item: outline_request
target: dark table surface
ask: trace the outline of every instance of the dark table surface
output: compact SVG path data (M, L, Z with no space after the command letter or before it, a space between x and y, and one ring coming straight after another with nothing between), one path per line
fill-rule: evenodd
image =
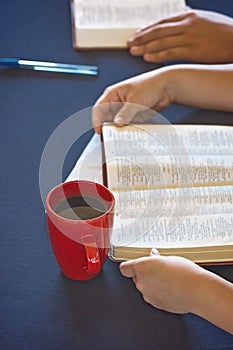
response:
M99 66L100 72L98 77L75 76L10 69L0 69L0 136L1 144L0 181L1 185L0 198L0 235L1 239L0 270L0 350L39 349L60 350L89 349L157 349L161 350L178 349L233 350L233 337L195 315L177 315L155 309L144 302L141 296L136 290L131 280L123 278L119 273L118 264L108 260L99 276L95 279L84 283L71 281L61 274L53 257L47 232L43 205L40 197L39 184L39 166L42 153L48 138L58 125L74 113L92 105L106 86L134 75L153 69L155 65L146 63L140 58L131 57L127 51L106 51L76 52L72 49L69 0L17 0L5 1L0 2L0 47L1 57L19 57L38 60L95 64ZM229 113L203 111L177 106L173 106L163 113L172 122L233 124L233 116ZM90 120L80 120L90 131L76 143L67 156L63 173L65 178L93 133ZM233 16L233 1L194 1L190 1L191 6L213 9ZM215 266L210 269L233 282L233 266Z

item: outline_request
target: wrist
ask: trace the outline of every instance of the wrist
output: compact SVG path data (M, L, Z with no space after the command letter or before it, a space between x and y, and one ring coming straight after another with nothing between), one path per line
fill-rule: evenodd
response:
M193 296L194 296L191 303L190 302L189 308L190 312L199 316L205 318L205 314L207 309L209 308L209 304L208 300L209 296L209 279L208 272L204 269L201 270L203 271L199 273L198 278L195 283L195 287L192 292Z
M169 99L170 103L177 103L177 96L179 96L179 92L178 88L179 84L179 67L175 65L167 67L161 69L161 79L163 86L164 95Z

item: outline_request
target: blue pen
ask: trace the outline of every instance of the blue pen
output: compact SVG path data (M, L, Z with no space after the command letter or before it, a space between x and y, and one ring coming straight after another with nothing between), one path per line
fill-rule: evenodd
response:
M96 66L82 65L70 64L51 62L37 61L21 59L9 58L0 58L0 66L14 67L19 68L28 69L38 71L54 72L61 73L79 74L88 75L98 75L98 67Z

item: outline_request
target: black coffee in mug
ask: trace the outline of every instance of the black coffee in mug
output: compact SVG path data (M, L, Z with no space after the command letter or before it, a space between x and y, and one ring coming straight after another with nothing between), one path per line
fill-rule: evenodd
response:
M88 196L73 196L63 200L58 203L53 209L56 214L62 217L67 219L78 220L90 220L98 217L104 214L107 210L105 203L98 199L94 197Z

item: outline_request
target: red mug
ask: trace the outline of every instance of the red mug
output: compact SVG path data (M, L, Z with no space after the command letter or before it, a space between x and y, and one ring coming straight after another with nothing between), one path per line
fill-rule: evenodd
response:
M57 186L50 191L46 199L46 213L48 229L52 248L54 255L59 266L64 275L74 280L87 280L95 277L100 271L108 255L110 244L110 236L113 225L115 200L113 194L104 186L98 183L82 180L73 181L64 183Z

